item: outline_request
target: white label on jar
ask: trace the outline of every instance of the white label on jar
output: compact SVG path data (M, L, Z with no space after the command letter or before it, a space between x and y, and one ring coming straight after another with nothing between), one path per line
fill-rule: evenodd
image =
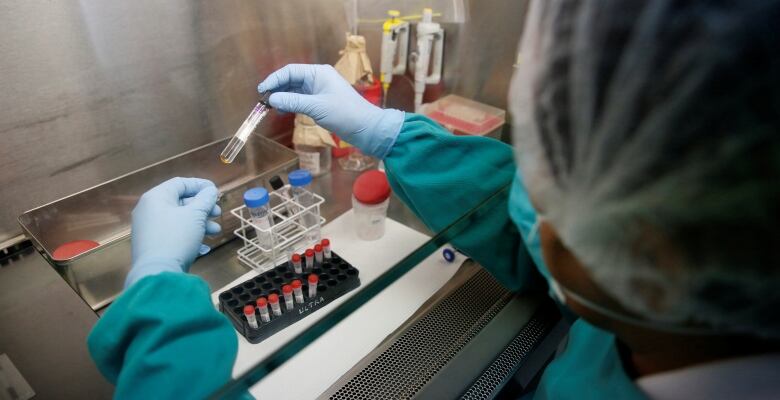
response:
M308 170L312 175L316 175L320 173L320 154L316 152L308 152L298 151L297 153L299 157L300 168Z

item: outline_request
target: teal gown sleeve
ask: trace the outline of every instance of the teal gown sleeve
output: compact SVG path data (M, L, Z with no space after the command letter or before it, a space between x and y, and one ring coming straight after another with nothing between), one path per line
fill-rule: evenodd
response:
M167 272L143 278L133 285L111 305L93 329L88 338L88 348L101 373L116 386L115 398L157 398L162 399L183 398L204 398L225 384L230 378L238 346L237 337L229 321L215 309L210 300L210 291L205 281L194 275Z
M457 248L480 263L508 288L514 290L528 287L535 275L535 269L516 227L509 216L508 207L509 186L513 181L516 169L512 149L509 145L494 139L480 137L454 135L423 115L407 113L399 134L393 147L384 160L389 181L396 195L433 231L437 233L497 192L503 190L499 195L491 201L490 211L470 221L470 225L451 241Z
M499 141L480 137L454 136L426 117L408 113L395 144L385 160L388 178L395 193L436 233L499 190L511 184L511 191L503 190L499 203L492 206L489 214L481 216L453 240L453 244L480 263L510 289L548 287L539 276L549 276L542 257L538 235L529 235L536 220L536 215L521 178L516 171L511 147ZM536 391L523 398L546 399L594 399L601 398L646 399L624 371L616 350L614 336L579 319L573 324L566 349L544 371Z
M633 400L649 400L646 396L625 372L616 347L614 335L591 325L579 318L572 326L564 350L546 368L534 393L522 398L537 400L557 399L562 400L589 400L610 399Z

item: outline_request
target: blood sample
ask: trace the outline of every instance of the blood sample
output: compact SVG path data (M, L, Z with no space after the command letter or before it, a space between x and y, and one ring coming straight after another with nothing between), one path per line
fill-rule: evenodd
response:
M293 309L294 307L293 293L293 289L291 285L285 285L282 287L282 291L285 301L286 305L286 309L289 311Z
M318 244L314 246L314 248L315 262L319 265L321 265L323 261L323 250L322 245Z
M309 298L313 298L316 297L317 293L318 276L315 274L310 274L308 277L308 292Z
M282 315L282 311L279 302L279 298L277 294L273 293L268 296L268 302L270 303L272 311L275 317L276 316L280 316Z
M313 249L307 249L305 252L305 256L306 266L305 266L307 270L311 270L314 266L314 254L315 254Z
M258 323L255 314L255 308L251 305L246 305L244 308L244 313L251 328L256 329L258 329Z
M264 322L269 322L270 320L270 314L267 306L267 302L266 298L262 297L256 301L257 307L260 313L261 320Z
M294 293L295 299L295 301L299 303L303 303L304 302L304 298L302 290L302 285L301 281L296 279L292 281L291 285Z
M328 260L332 258L332 256L329 239L324 239L321 241L321 245L323 249L325 259L329 259Z
M297 274L302 274L303 272L302 267L301 258L300 254L296 253L294 254L293 254L291 258L294 271Z

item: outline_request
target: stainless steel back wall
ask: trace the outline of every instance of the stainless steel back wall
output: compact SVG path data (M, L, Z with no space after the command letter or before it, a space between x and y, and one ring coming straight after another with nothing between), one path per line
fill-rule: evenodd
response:
M100 2L37 2L0 2L0 138L3 142L0 157L0 243L22 232L15 219L22 212L222 137L231 135L256 102L255 87L260 77L289 62L335 63L347 26L341 0L165 1ZM266 131L291 123L288 118L278 118Z
M464 0L467 18L465 23L444 23L445 37L443 83L437 86L427 86L424 97L425 102L432 101L442 95L453 93L504 109L506 109L509 84L517 57L518 46L524 24L524 21L528 0ZM387 106L413 110L413 86L414 72L413 68L407 68L407 79L399 78L393 80ZM376 75L379 71L380 47L382 34L381 23L363 23L359 24L360 33L366 37L369 56ZM410 51L416 49L415 21L412 28Z
M342 0L165 1L101 2L36 2L0 2L0 139L0 205L0 242L21 232L15 219L22 212L233 133L256 101L255 85L259 79L276 68L290 62L335 63L347 28ZM468 20L463 24L444 24L447 34L443 85L426 89L426 102L444 93L457 93L504 109L527 0L466 0ZM391 90L389 106L410 110L413 96L411 84L399 77ZM369 53L378 74L381 24L359 24L360 33L366 36ZM292 118L274 115L262 128L264 133L281 132L290 127Z

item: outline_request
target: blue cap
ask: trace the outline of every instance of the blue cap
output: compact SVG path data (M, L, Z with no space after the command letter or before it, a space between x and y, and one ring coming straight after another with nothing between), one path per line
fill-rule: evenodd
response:
M244 201L247 207L252 208L263 206L269 202L269 198L268 191L264 188L254 188L247 190L244 194Z
M288 180L291 186L298 187L308 185L312 180L311 174L308 170L304 169L300 169L292 172L288 174Z

